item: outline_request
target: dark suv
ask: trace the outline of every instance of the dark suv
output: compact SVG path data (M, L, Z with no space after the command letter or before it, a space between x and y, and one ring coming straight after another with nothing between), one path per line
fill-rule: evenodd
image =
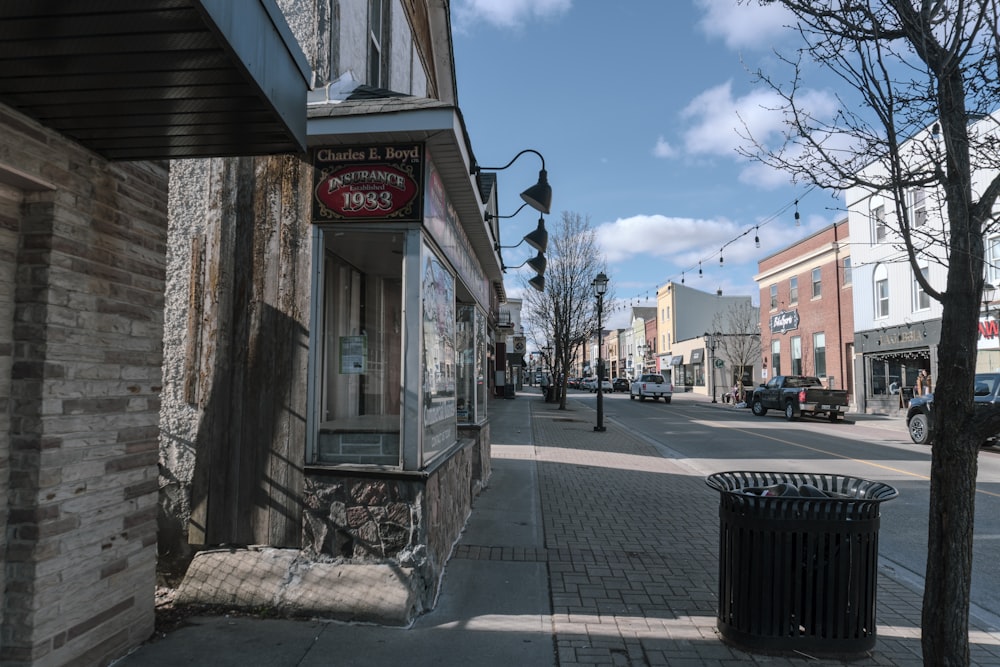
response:
M614 379L612 383L613 387L613 391L618 392L625 392L629 391L630 384L628 380L624 378L619 377Z
M917 444L924 445L930 445L932 441L930 414L933 404L933 394L921 396L916 396L911 399L906 418L908 431L912 441ZM974 387L974 399L977 405L1000 404L1000 373L976 373ZM987 440L984 446L993 446L997 441L997 435Z

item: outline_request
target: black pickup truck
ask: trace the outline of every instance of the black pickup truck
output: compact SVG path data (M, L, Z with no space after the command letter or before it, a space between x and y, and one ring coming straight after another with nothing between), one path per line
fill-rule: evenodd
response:
M754 390L749 402L754 415L764 416L769 409L782 410L787 420L791 421L802 415L820 416L825 414L831 423L842 417L849 404L847 390L827 389L818 377L797 375L777 375Z
M930 414L933 404L933 394L912 397L907 412L907 428L912 441L916 444L923 445L931 445L932 439ZM974 400L977 407L989 405L1000 405L1000 373L976 373L974 384ZM987 440L982 446L992 446L996 444L1000 434Z

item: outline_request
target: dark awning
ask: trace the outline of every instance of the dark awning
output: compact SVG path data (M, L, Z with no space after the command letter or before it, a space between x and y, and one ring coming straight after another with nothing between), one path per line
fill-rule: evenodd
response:
M305 151L306 96L311 76L307 61L274 0L3 0L0 4L0 101L113 161L269 154Z

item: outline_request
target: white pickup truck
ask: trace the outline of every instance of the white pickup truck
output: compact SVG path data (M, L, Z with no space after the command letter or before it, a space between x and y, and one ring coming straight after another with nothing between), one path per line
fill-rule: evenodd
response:
M670 403L672 396L672 383L662 375L658 374L643 374L632 382L630 388L630 400L634 400L637 396L641 402L647 398L655 400L662 398L665 403Z

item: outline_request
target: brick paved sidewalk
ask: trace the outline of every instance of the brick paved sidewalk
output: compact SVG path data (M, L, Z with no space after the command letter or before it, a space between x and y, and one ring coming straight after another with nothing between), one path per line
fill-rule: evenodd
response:
M877 645L868 657L846 661L750 654L723 643L716 628L718 564L718 494L707 486L702 475L686 468L681 460L665 459L655 447L610 421L604 434L593 431L594 411L573 400L565 412L556 405L531 400L538 482L551 589L553 622L560 667L576 665L735 665L748 664L789 665L922 665L919 626L922 594L880 573L877 596ZM976 630L971 634L973 665L1000 665L1000 647L997 635Z

